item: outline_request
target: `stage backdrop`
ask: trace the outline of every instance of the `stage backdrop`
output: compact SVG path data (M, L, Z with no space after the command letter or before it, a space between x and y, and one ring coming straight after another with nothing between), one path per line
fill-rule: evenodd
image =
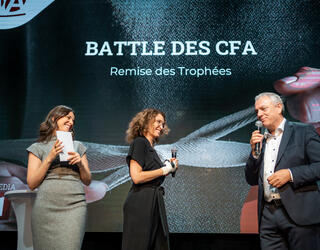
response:
M166 191L165 198L170 232L181 233L224 233L257 232L256 221L256 190L247 185L244 176L244 166L250 151L249 140L254 127L255 115L253 108L254 96L263 91L275 91L273 84L276 80L292 75L304 66L320 68L320 1L284 0L280 1L256 0L238 2L226 0L213 1L179 0L106 0L37 1L33 0L0 0L0 7L0 166L0 230L15 230L15 224L10 205L2 196L7 190L26 189L27 147L37 139L39 125L50 109L59 104L71 106L76 112L75 137L88 147L87 153L94 181L87 191L89 205L87 231L122 232L122 207L131 183L125 161L128 145L124 139L129 120L140 110L151 107L159 109L166 113L170 132L155 148L163 159L170 157L170 148L177 147L180 166L175 178L167 177L164 183ZM300 118L286 112L288 117ZM297 102L303 102L301 97Z

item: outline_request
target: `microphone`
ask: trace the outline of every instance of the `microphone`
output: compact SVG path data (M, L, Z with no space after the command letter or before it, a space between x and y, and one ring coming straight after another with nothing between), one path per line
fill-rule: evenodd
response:
M172 148L171 150L172 156L172 158L176 159L177 157L177 149L176 148ZM175 171L171 173L172 177L175 177L176 171ZM174 168L175 167L175 163L173 162L171 162L172 167Z
M255 147L254 152L255 156L259 157L261 153L261 149L260 142L259 142L255 144ZM255 125L261 134L261 130L263 126L262 122L259 120L258 119L255 123Z

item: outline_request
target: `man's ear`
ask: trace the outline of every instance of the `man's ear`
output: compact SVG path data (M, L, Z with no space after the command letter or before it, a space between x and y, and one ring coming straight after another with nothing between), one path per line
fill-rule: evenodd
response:
M279 114L282 114L283 104L279 103L276 104L277 108L279 108Z

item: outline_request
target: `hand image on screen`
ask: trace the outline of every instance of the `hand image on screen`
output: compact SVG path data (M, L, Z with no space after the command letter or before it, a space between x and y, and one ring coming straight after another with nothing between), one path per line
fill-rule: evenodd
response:
M320 134L320 69L313 68L307 67L302 67L292 76L286 77L275 82L274 87L278 92L286 97L287 107L289 112L292 117L304 123L312 123Z

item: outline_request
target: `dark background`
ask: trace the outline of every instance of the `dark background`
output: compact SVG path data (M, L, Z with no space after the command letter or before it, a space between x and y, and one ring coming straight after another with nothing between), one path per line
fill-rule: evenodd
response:
M171 132L161 143L172 143L205 125L220 118L253 105L255 95L263 91L274 91L272 82L294 73L302 66L320 68L320 1L242 1L238 3L226 0L214 1L167 1L159 0L125 1L79 0L59 1L54 2L32 20L23 26L8 30L0 30L0 140L36 138L39 126L50 109L59 104L70 105L76 112L76 140L105 144L126 145L124 138L128 123L135 113L147 107L159 108L166 113ZM86 48L86 41L97 41L100 45L105 41L149 41L165 41L168 46L173 40L184 41L210 41L211 54L206 56L155 56L85 56ZM121 232L121 205L129 187L128 183L115 191L107 202L111 207L105 208L106 204L98 203L90 213L93 221L89 222L90 231L100 231ZM121 68L175 68L181 66L189 68L231 68L232 76L203 76L199 78L192 76L108 76L111 65ZM249 188L244 179L241 169L223 171L218 169L218 175L222 188L224 183L236 183L237 186L223 190L234 194L227 197L225 203L233 202L238 209L233 216L237 218ZM219 56L214 49L215 44L221 40L239 40L243 42L251 41L258 55L241 56L241 49L234 55ZM222 204L225 197L219 197L221 193L210 187L212 179L206 177L207 184L198 176L207 176L205 170L193 170L203 190L208 186L208 192L200 199L219 199ZM239 220L226 222L222 216L221 220L212 225L210 232L223 233L239 233ZM249 125L223 138L228 140L248 143L253 125ZM104 220L93 216L99 210L110 226L95 227L96 220L104 224ZM180 187L171 180L166 185L175 185ZM181 207L189 206L186 201ZM193 181L188 171L189 181ZM244 191L239 196L239 188ZM234 195L240 198L233 201Z

